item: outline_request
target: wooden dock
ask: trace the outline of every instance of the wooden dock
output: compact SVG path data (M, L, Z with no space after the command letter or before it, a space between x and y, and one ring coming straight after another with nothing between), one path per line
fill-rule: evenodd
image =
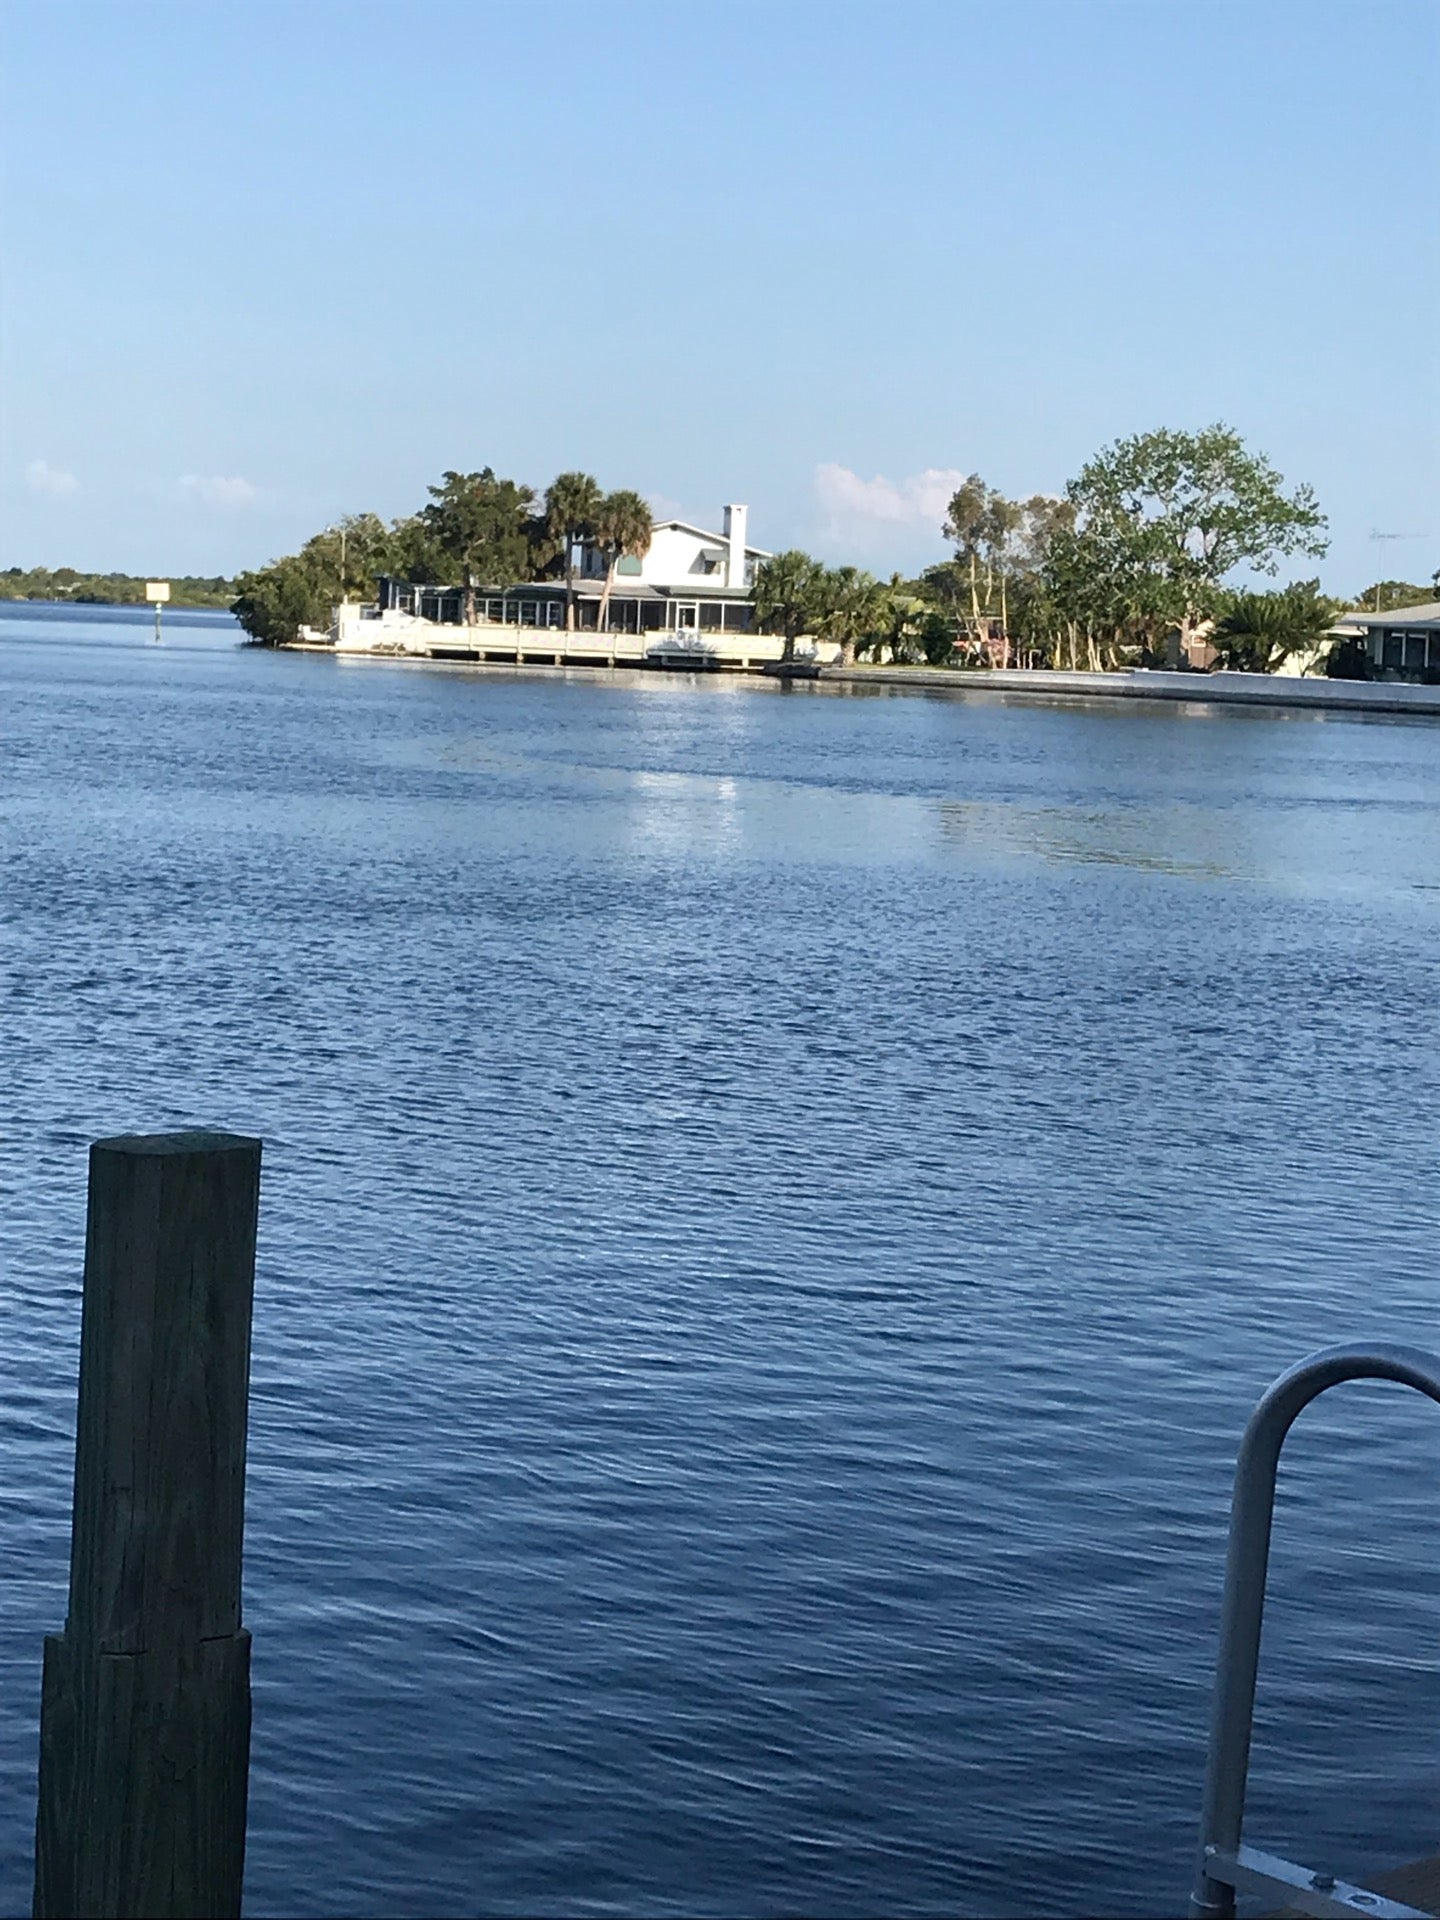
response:
M1366 1876L1364 1884L1366 1891L1410 1907L1440 1920L1440 1856L1431 1856L1397 1869ZM1305 1920L1298 1908L1289 1907L1264 1916L1264 1920Z
M1433 1916L1440 1916L1440 1855L1435 1855L1374 1877L1368 1883L1374 1891L1417 1908Z

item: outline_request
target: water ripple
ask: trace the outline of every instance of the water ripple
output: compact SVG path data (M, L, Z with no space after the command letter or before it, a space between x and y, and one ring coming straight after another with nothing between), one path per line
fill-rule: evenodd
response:
M765 693L740 686L374 670L236 651L217 627L150 649L133 628L0 620L3 844L5 1342L0 1907L26 1909L40 1636L63 1618L86 1143L105 1131L220 1122L267 1138L255 1343L246 1604L256 1643L249 1909L300 1914L1145 1914L1175 1908L1187 1881L1233 1446L1256 1392L1300 1352L1357 1333L1435 1344L1437 762L1426 729ZM1255 1836L1360 1873L1428 1847L1440 1767L1417 1731L1440 1711L1434 1636L1436 1430L1429 1410L1390 1390L1349 1387L1305 1415L1287 1452L1255 1762Z

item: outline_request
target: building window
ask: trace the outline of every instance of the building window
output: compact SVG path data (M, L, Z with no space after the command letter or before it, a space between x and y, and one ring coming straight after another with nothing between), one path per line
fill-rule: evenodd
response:
M1382 665L1385 670L1400 670L1402 666L1403 646L1403 639L1400 632L1386 629L1384 633L1383 642Z

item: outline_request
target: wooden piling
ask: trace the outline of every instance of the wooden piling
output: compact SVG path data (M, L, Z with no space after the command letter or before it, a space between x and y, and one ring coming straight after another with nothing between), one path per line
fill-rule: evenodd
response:
M34 1910L37 1920L76 1916L163 1916L168 1920L240 1914L250 1727L249 1642L240 1614L249 1353L261 1143L232 1135L198 1133L114 1138L91 1146L69 1603L65 1632L45 1639Z

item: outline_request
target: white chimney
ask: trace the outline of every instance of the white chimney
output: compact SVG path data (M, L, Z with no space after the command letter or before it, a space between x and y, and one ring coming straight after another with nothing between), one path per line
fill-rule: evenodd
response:
M748 509L747 505L727 505L724 509L724 535L727 543L726 588L744 591L747 585L745 570L745 562Z

